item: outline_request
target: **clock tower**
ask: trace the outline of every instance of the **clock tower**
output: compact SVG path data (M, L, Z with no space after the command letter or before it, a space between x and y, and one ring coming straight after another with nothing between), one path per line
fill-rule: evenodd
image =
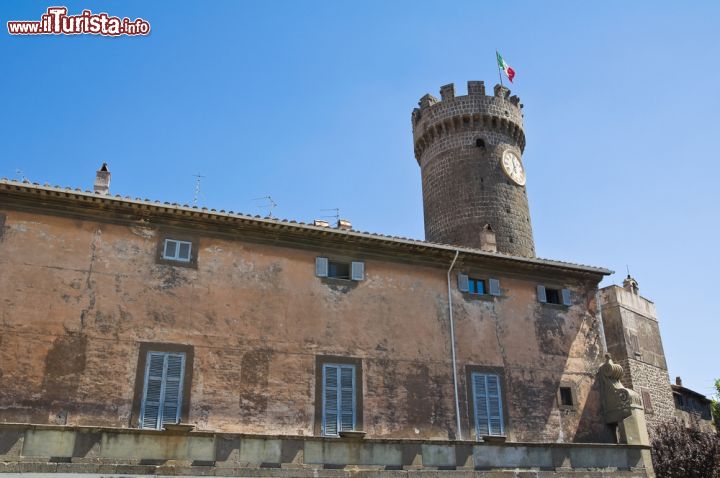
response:
M413 110L412 119L415 156L421 169L426 241L483 249L519 256L534 257L535 253L526 188L526 175L522 160L525 143L523 124L522 106L517 96L510 96L510 90L500 85L495 86L493 95L486 95L484 82L469 80L467 96L455 96L453 83L440 88L440 100L428 94L420 98L419 107Z

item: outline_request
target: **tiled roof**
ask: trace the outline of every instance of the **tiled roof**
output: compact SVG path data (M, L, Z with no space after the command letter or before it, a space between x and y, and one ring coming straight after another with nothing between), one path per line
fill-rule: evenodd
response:
M118 195L107 195L77 188L54 186L47 184L32 183L28 181L18 181L2 178L0 182L0 191L36 192L94 202L98 201L156 208L160 208L167 212L175 212L193 216L214 217L299 229L311 231L322 231L323 233L350 236L365 239L420 247L453 252L458 251L464 254L496 258L525 263L604 275L612 275L613 271L604 268L546 259L515 256L498 252L487 252L479 249L431 242L409 238L355 230L346 230L310 224L299 221L256 215L248 215L228 210L202 207Z

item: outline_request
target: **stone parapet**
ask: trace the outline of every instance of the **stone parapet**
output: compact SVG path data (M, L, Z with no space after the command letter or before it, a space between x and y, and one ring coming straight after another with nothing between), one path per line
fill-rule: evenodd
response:
M605 444L507 443L456 441L396 440L227 434L210 432L178 432L131 429L14 424L0 424L0 472L162 474L236 476L314 476L341 477L362 474L381 476L437 475L498 477L515 476L518 471L531 472L528 476L579 477L648 477L646 465L649 455L649 447Z

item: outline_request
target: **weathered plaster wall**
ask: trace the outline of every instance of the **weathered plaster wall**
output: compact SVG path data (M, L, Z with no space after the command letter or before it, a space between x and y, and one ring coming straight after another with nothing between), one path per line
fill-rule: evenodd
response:
M315 419L315 361L318 354L362 358L364 427L370 437L455 439L455 421L450 352L445 269L374 257L363 250L332 250L278 247L184 229L178 232L199 239L198 268L176 267L155 262L159 235L172 229L90 221L8 210L0 250L0 319L0 421L127 427L132 423L133 393L140 342L188 344L195 348L189 420L200 429L247 433L313 435ZM600 355L594 300L594 283L562 282L573 290L574 304L569 308L536 303L535 284L548 278L516 276L512 271L491 271L501 282L503 296L490 301L470 299L454 291L463 438L470 438L465 378L466 365L504 367L508 439L527 441L611 441L601 419L594 378ZM366 260L366 281L344 286L314 277L314 259L318 254ZM577 410L559 412L556 395L560 380L576 382L579 400Z

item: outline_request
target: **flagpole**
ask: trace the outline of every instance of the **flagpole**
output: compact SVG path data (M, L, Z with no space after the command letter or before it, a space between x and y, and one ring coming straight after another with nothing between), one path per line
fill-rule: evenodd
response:
M500 81L500 85L503 86L502 75L499 62L498 60L499 54L498 50L496 48L496 63L498 68L498 72Z

